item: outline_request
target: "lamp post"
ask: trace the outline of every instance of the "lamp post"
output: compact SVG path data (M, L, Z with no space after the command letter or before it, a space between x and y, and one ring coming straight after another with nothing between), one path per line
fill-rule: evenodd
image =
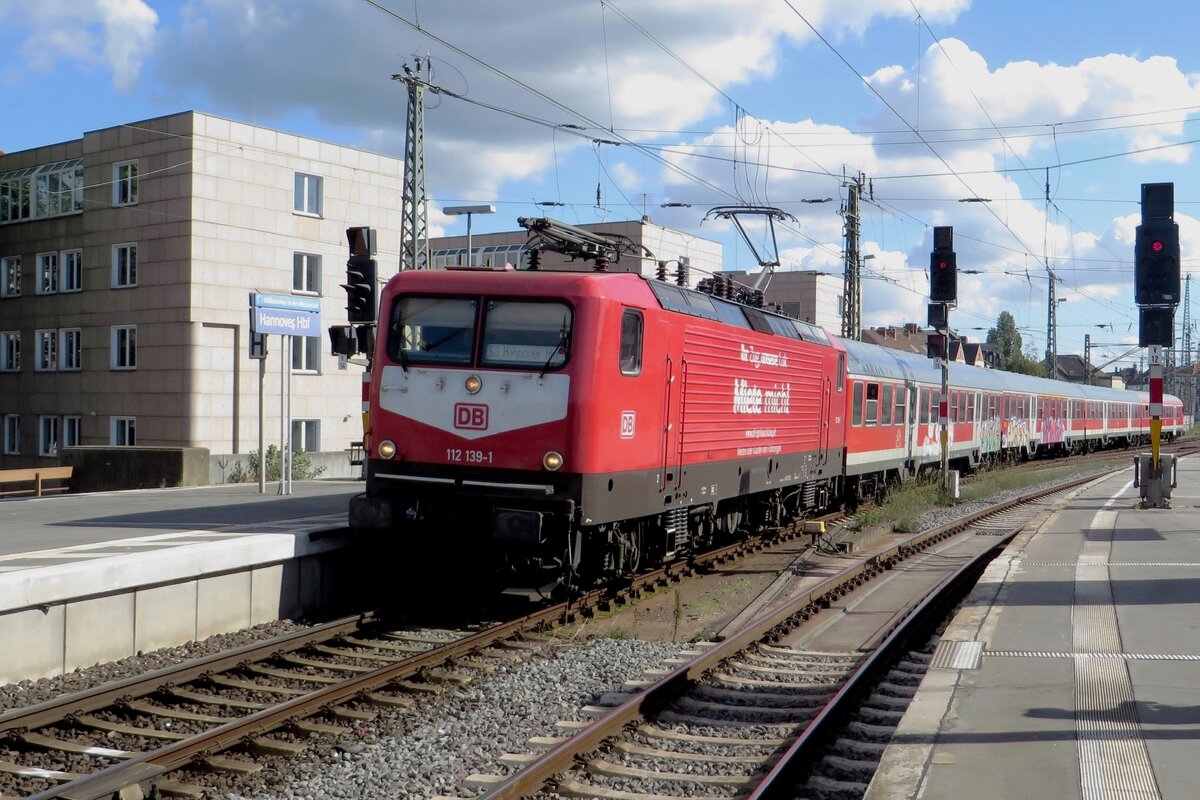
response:
M451 216L466 215L467 219L467 241L466 266L472 266L472 215L477 214L494 214L496 210L494 205L489 204L443 207L443 213Z

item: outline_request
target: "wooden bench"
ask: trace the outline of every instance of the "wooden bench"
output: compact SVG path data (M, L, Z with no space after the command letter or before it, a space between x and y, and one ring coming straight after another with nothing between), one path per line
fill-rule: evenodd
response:
M70 490L69 481L73 473L73 466L57 466L19 469L0 470L0 496L31 494L38 496L48 493L66 492ZM59 485L47 486L46 481L61 482ZM21 486L21 484L33 484L30 486ZM7 488L12 486L17 486L20 488Z

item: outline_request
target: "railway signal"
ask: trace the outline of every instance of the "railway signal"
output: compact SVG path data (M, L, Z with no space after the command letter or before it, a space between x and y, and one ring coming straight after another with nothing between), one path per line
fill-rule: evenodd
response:
M1173 219L1173 183L1142 184L1142 223L1137 226L1135 244L1135 303L1140 306L1178 306L1181 296L1180 251L1178 226ZM1154 342L1169 347L1172 342Z
M930 265L930 299L936 303L957 303L957 275L956 254L953 248L953 228L949 226L934 227L934 248L931 254Z
M347 282L341 286L347 290L347 310L349 323L375 324L377 317L377 263L371 256L374 251L374 230L364 227L351 227L346 230L350 251L350 256L347 265Z
M1181 299L1179 227L1173 220L1174 202L1173 182L1141 185L1141 224L1137 225L1135 243L1135 301L1139 308L1139 345L1148 347L1150 362L1149 382L1151 454L1139 454L1135 464L1138 468L1135 474L1145 506L1164 508L1169 507L1170 489L1173 484L1174 466L1173 456L1160 456L1164 348L1174 346L1174 311Z

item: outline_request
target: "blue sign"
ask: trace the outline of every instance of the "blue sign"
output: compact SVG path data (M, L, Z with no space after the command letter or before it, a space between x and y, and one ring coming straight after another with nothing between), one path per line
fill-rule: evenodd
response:
M251 332L255 334L275 334L289 336L321 337L320 299L282 295L275 295L252 293L251 297L250 322Z
M252 306L259 308L269 308L300 311L319 314L321 306L318 298L289 295L281 295L258 293L251 293Z

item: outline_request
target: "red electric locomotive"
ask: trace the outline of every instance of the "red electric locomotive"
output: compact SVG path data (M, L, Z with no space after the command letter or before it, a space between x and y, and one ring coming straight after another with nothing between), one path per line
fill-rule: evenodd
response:
M476 554L495 568L503 584L547 590L559 583L591 583L666 562L751 525L779 525L829 503L841 490L844 433L845 351L822 330L802 322L633 273L470 269L401 272L384 289L370 386L366 492L352 501L351 524L360 528L424 531L452 543L456 555Z

